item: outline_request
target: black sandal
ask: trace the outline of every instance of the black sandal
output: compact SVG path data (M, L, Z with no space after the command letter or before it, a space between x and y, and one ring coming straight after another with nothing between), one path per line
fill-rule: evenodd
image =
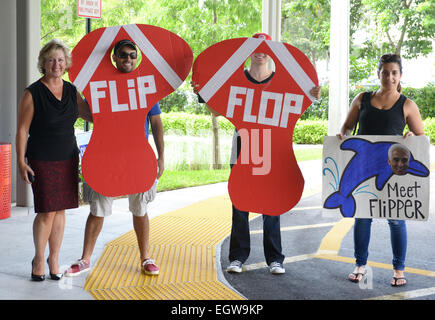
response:
M359 283L362 279L364 277L365 273L350 273L353 274L355 277L355 279L352 279L348 277L349 281L356 283ZM360 275L362 276L361 279L358 279L359 274Z
M365 271L361 273L352 272L351 274L355 276L355 279L352 279L348 277L348 280L354 283L359 283L364 277L366 273L366 270L363 270ZM361 279L358 280L358 276L361 275Z
M391 286L395 287L399 287L404 286L407 284L407 281L405 277L393 277L394 283L391 283ZM405 280L405 282L401 284L397 284L398 279L399 280Z

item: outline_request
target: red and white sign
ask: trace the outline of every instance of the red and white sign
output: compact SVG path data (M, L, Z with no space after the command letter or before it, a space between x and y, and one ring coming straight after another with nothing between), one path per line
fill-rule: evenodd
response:
M318 84L317 74L309 59L298 49L288 44L256 38L239 38L222 41L209 47L198 56L193 67L193 82L198 85L198 92L208 105L233 123L241 136L241 151L238 161L232 169L229 181L229 193L233 204L240 210L271 215L279 215L288 211L300 200L304 186L304 180L293 153L292 142L293 132L297 121L315 98L310 95L309 91ZM254 53L265 53L273 59L277 70L272 79L264 84L254 84L247 79L243 71L245 62Z
M90 18L101 18L101 12L102 0L77 0L77 15L81 17Z
M107 196L115 196L145 192L153 185L157 172L156 157L145 136L144 127L147 114L152 106L179 87L190 72L193 56L189 45L181 38L169 31L155 26L131 24L97 29L83 37L72 52L73 63L69 71L69 77L79 91L83 92L92 110L94 127L92 136L82 159L82 168L84 179L96 191ZM112 53L114 45L122 39L129 39L136 44L142 55L141 63L131 73L121 73L112 63Z

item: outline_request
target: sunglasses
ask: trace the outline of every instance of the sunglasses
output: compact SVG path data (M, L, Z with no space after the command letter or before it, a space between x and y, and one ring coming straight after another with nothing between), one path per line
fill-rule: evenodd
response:
M122 59L125 59L129 57L133 60L133 59L137 59L137 53L135 52L131 52L129 53L122 51L118 53L118 57Z

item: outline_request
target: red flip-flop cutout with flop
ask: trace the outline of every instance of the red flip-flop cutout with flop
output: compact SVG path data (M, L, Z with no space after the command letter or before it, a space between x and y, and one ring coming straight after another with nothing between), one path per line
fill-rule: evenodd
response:
M241 136L241 152L238 160L232 169L228 188L232 203L240 210L271 215L279 215L285 213L298 203L302 195L304 184L304 179L295 159L292 145L293 133L297 121L305 110L310 106L315 98L310 95L309 91L318 84L317 74L314 67L306 56L299 50L289 44L256 38L238 38L227 40L214 44L201 53L194 62L192 79L200 96L213 109L225 117L234 124ZM244 65L249 56L255 52L269 55L275 63L276 73L270 81L264 84L254 84L247 79L244 73Z

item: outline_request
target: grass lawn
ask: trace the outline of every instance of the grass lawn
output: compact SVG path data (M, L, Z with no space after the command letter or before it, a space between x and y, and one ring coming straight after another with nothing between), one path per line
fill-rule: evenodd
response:
M158 192L196 186L228 181L230 173L230 168L219 170L191 170L181 171L165 170L164 173L160 179L157 190ZM322 148L304 148L295 150L295 153L297 161L303 161L321 159L322 155Z
M196 186L228 181L230 170L228 167L228 169L216 170L197 170L179 171L165 170L162 176L159 181L157 188L157 192Z
M312 160L318 160L322 158L322 148L304 148L302 149L298 149L294 150L295 155L298 162Z

